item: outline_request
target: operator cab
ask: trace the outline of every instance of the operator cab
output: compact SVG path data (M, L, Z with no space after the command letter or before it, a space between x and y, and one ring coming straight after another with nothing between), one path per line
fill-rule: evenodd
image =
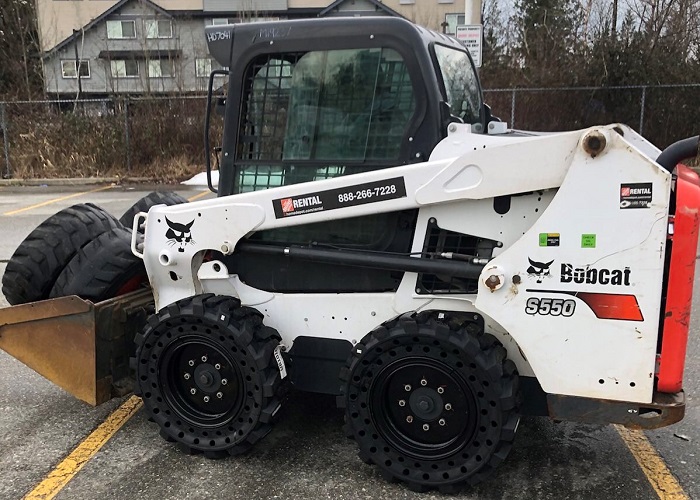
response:
M207 27L206 34L211 54L221 66L230 68L225 114L218 194L224 196L426 161L437 144L446 137L450 122L471 124L473 132L482 134L490 117L470 55L456 39L423 28L399 18L367 17L284 21ZM250 286L274 292L372 292L396 290L404 273L375 269L346 267L320 263L292 262L282 257L238 253L225 261L228 267ZM414 209L255 232L249 240L274 245L310 245L408 254L413 241L418 211ZM450 241L436 227L435 241ZM459 246L444 251L467 251ZM463 292L473 287L469 284L458 288Z
M473 62L464 47L455 39L420 27L400 18L378 17L374 18L338 18L271 22L207 27L206 33L210 52L221 66L230 67L219 193L225 195L362 172L426 160L437 143L445 137L450 122L470 123L477 134L485 131L488 115Z

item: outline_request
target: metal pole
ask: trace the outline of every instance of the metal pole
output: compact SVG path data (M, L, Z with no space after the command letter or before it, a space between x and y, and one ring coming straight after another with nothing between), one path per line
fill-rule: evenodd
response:
M511 119L510 124L511 128L515 128L515 117L516 95L516 90L514 89L512 90L511 101Z
M0 128L2 131L3 142L3 146L5 161L5 171L2 178L11 178L12 174L11 171L9 155L9 138L7 122L6 115L6 103L0 103Z
M78 40L76 36L74 43L75 61L76 72L78 87L78 93L76 97L76 103L80 99L82 95L82 91L80 70L81 62L83 62L79 59L78 48ZM74 37L80 31L74 29L73 32Z
M125 137L126 155L127 171L131 171L131 159L130 142L129 119L129 98L127 97L124 102L124 113Z
M481 16L482 0L465 0L465 24L470 25L476 25L481 24Z
M646 95L646 91L647 87L645 86L646 87L642 87L642 92L640 106L641 107L640 111L639 130L639 134L643 136L644 115L645 109Z

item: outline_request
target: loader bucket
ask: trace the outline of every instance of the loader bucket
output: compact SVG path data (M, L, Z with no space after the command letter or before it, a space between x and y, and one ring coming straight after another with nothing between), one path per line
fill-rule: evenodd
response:
M95 304L75 296L57 298L0 309L0 348L52 382L78 398L92 405L99 405L114 397L130 392L133 382L130 377L129 359L134 353L133 340L135 333L141 329L152 310L153 298L150 290L142 290Z

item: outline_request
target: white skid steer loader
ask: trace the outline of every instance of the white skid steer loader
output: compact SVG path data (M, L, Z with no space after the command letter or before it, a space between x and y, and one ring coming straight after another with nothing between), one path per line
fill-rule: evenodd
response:
M144 266L152 292L140 291L95 304L72 296L6 309L4 327L18 346L15 355L52 379L46 354L23 342L22 326L44 306L46 329L60 321L81 322L85 349L96 361L86 383L58 382L95 404L105 400L129 377L123 360L133 355L136 391L164 437L187 450L213 457L244 452L270 431L289 383L301 390L334 394L346 417L345 431L358 442L360 458L413 488L452 491L482 481L505 459L513 443L521 414L592 423L617 423L642 430L669 425L683 419L685 400L682 384L699 223L700 185L697 174L679 163L698 154L698 137L682 140L662 152L625 125L615 124L570 132L542 134L509 130L483 104L480 84L468 53L457 41L395 18L335 18L208 27L209 51L224 68L211 73L205 140L210 186L218 198L191 203L157 205L134 216L130 245L137 266ZM226 96L217 102L225 117L218 188L211 184L209 125L215 84L222 73L229 78Z

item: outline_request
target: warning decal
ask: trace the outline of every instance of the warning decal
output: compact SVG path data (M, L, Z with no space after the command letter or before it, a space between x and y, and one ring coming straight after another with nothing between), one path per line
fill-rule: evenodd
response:
M276 218L282 218L359 205L406 197L406 190L403 177L389 179L324 191L314 192L296 196L272 200Z

